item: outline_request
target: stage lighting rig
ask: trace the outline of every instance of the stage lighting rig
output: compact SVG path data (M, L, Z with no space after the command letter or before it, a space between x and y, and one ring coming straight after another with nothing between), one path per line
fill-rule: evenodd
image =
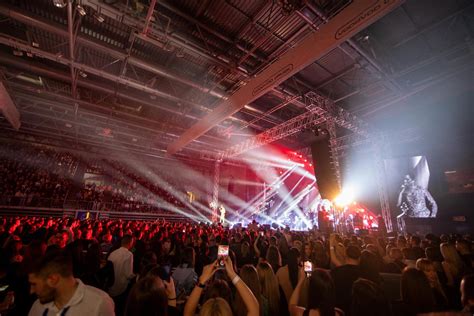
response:
M85 10L83 6L82 8L82 6L78 4L76 7L77 12L82 16L85 16L86 15L86 11Z
M67 6L67 2L63 0L54 0L52 1L55 6L59 8L65 8Z
M100 14L97 13L93 15L96 20L100 23L103 23L105 20L105 18Z

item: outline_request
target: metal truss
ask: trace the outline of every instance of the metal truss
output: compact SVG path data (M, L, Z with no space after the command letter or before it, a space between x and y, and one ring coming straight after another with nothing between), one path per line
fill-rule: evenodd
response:
M337 106L331 100L311 91L304 95L306 106L308 111L281 124L267 130L225 150L222 155L223 158L230 158L241 154L249 150L274 142L299 132L315 125L318 125L330 119L339 126L346 128L364 137L369 137L368 125L349 112Z
M220 171L221 161L217 160L215 163L214 168L213 189L212 193L213 191L211 206L212 213L211 216L211 220L213 223L217 223L219 218L218 214L219 202L219 191Z
M315 110L306 112L283 123L267 130L253 137L252 137L241 143L233 146L225 150L222 155L223 158L231 158L239 155L251 149L257 148L292 135L309 127L323 123L327 119L322 111Z
M339 156L340 157L346 156L352 149L364 147L364 150L369 151L374 150L374 146L370 146L370 141L373 139L374 135L382 135L387 142L391 144L398 144L412 142L420 139L419 131L415 128L407 129L390 133L377 133L375 130L374 133L371 137L365 137L355 133L336 138L335 146Z
M392 217L390 209L388 194L388 190L386 182L386 177L384 161L384 157L390 155L390 149L389 144L386 137L382 134L378 134L371 138L371 141L373 149L373 153L375 169L375 175L376 179L380 203L381 211L385 224L388 233L393 231L392 221Z
M341 175L339 157L336 145L337 140L336 139L336 125L334 120L331 119L326 122L328 133L329 131L329 144L331 165L333 169L338 185L339 189L341 189Z

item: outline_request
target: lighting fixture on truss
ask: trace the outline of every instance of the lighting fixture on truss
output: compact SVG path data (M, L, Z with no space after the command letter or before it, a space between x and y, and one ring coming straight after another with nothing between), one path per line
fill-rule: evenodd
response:
M67 5L66 1L62 0L54 0L52 1L55 6L59 8L65 8Z
M82 8L82 6L78 4L76 7L76 9L81 16L85 16L86 15L86 11L85 10L83 6Z
M94 17L98 22L103 23L105 20L105 18L100 14L97 13L93 15Z

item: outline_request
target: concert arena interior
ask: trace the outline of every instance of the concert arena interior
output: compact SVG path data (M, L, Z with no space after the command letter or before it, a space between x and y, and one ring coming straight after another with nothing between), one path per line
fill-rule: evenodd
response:
M474 0L0 0L0 315L228 316L376 315L474 315Z

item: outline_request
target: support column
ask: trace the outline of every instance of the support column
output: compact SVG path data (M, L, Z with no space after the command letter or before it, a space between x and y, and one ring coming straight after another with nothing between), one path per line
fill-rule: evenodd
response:
M213 192L211 205L211 209L212 213L211 216L211 220L213 223L217 223L219 218L218 214L219 198L219 190L220 170L221 160L216 160L214 168L214 173Z
M392 221L392 217L388 198L386 178L385 167L383 158L389 155L390 149L389 145L385 136L381 134L374 136L372 142L374 157L375 175L377 183L379 197L380 201L381 213L383 217L387 231L388 233L393 231Z
M337 146L336 124L335 124L334 120L330 119L326 122L326 123L329 136L330 152L331 164L334 171L334 175L336 176L339 189L340 191L341 189L341 176L339 158Z

